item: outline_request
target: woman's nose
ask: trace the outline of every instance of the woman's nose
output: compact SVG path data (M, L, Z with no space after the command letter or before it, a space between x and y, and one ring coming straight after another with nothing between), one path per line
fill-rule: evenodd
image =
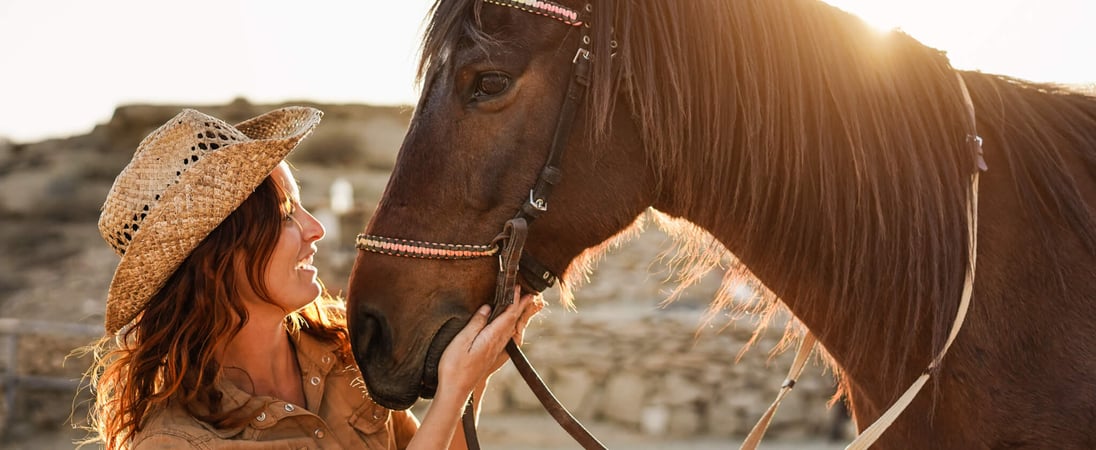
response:
M322 223L314 216L310 212L306 212L306 219L302 229L304 238L310 242L321 240L325 235L326 231Z

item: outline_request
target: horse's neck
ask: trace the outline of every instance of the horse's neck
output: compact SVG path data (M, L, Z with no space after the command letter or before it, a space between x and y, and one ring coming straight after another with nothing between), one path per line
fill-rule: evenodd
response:
M842 297L833 296L836 281L844 277L873 278L865 272L896 263L883 254L850 254L847 249L828 246L823 235L828 231L819 223L806 220L778 233L758 223L750 223L733 214L718 217L708 212L675 212L671 209L670 214L685 217L711 233L770 290L813 332L850 377L869 385L882 385L879 395L884 398L899 389L895 373L880 374L879 369L917 372L915 367L928 360L932 336L930 311L913 312L918 318L904 316L906 305L899 301L910 287L902 280L879 280L875 283L857 283ZM894 321L922 324L896 333L892 328ZM884 359L905 358L893 365L879 363ZM865 360L859 355L878 354L877 360ZM907 339L901 352L898 339ZM825 212L817 211L802 216L816 216ZM779 215L782 211L772 210L768 214ZM794 182L773 179L773 183ZM879 319L900 316L889 321Z
M701 121L685 122L683 134L693 137L679 144L676 161L694 161L693 165L677 164L660 175L666 188L657 209L688 219L712 233L806 324L850 375L898 390L909 372L923 369L935 340L940 338L941 309L934 303L959 295L964 267L962 185L948 149L960 151L958 137L969 130L955 75L942 56L901 35L887 42L897 55L893 64L870 65L872 53L879 50L859 40L873 38L860 28L845 29L852 19L808 1L753 3L760 20L775 22L810 16L795 33L778 39L757 30L759 48L743 48L735 57L735 81L744 91L762 93L753 99L731 94ZM942 93L934 102L902 103L923 90ZM770 8L794 8L797 14L778 14ZM654 127L678 124L670 118ZM813 54L814 50L827 52L824 58ZM887 353L886 362L872 356Z

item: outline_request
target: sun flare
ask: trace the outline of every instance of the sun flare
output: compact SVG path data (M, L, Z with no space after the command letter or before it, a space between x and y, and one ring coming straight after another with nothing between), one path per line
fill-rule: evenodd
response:
M1096 3L1085 0L1054 0L1038 4L1021 0L925 0L914 2L894 0L824 0L830 4L858 16L881 31L900 29L924 44L947 52L954 66L961 69L979 70L1043 82L1084 83L1096 82L1096 62L1090 58L1081 58L1069 46L1092 47L1092 40L1085 37L1092 18L1096 17Z

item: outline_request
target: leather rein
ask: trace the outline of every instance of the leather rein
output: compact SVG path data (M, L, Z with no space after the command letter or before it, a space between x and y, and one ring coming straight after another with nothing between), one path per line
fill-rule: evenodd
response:
M557 276L523 250L528 231L528 224L547 211L547 200L561 176L560 164L564 147L570 135L575 116L589 85L591 55L590 51L589 20L582 20L593 13L593 5L586 4L584 14L548 1L532 0L483 0L484 3L510 7L554 19L582 30L581 43L574 57L570 80L557 121L547 159L529 196L515 216L504 224L503 229L489 244L455 244L428 242L362 234L356 238L356 247L361 250L395 256L426 259L459 260L489 257L497 257L500 262L490 320L492 320L513 302L515 288L519 282L528 291L539 293L555 284ZM506 346L506 351L519 373L549 414L585 449L603 449L607 448L569 413L553 394L514 341L510 340ZM461 419L468 449L475 450L480 448L476 432L473 402L471 396Z

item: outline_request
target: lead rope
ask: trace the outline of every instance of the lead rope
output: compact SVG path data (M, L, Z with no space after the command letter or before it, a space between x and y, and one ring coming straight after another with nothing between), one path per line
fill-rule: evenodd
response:
M971 176L966 208L968 232L968 265L965 275L965 280L958 311L944 346L927 368L884 414L861 433L847 446L845 450L863 450L869 448L893 423L909 405L931 377L931 373L940 363L955 339L965 320L970 304L975 273L977 249L977 235L978 189L980 172L988 169L982 155L982 139L976 134L974 106L968 90L960 74L956 72L964 102L967 107L969 120L972 131L967 140L976 150L975 169ZM816 339L808 330L802 341L793 363L777 397L751 431L740 448L744 450L754 450L760 442L778 406L785 396L794 386L804 367L806 360L816 344Z

